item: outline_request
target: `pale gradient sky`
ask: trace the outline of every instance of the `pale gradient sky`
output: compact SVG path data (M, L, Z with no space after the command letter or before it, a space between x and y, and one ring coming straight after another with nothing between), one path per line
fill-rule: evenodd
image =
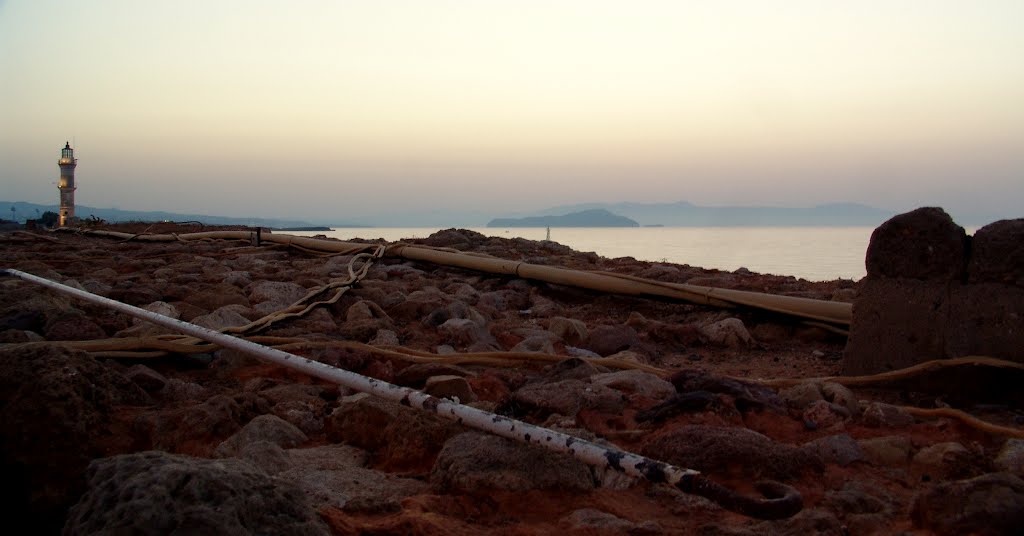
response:
M80 205L213 214L359 221L382 215L429 210L454 214L465 209L496 216L579 201L685 201L707 205L809 206L834 201L860 202L896 211L937 204L962 220L1024 217L1024 0L670 1L179 1L175 2L0 0L0 200L56 203L57 158L66 138L75 142Z

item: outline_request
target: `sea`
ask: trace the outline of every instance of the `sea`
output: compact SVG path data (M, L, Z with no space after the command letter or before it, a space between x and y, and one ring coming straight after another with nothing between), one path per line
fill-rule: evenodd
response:
M743 268L759 273L792 276L810 281L827 281L839 279L857 280L866 275L864 260L873 227L650 227L628 228L535 228L469 228L485 235L506 238L520 237L532 240L550 240L584 252L591 251L608 258L631 257L639 260L680 264L731 271ZM304 236L324 235L342 240L382 238L389 242L413 238L425 238L441 228L336 228L330 231L292 232L287 233Z

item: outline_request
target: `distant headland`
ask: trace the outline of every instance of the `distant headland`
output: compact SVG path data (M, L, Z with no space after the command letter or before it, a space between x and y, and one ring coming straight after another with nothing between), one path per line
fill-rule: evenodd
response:
M486 226L490 228L502 227L640 227L639 223L629 218L615 214L603 209L591 209L562 215L557 215L517 218L499 218L491 220Z

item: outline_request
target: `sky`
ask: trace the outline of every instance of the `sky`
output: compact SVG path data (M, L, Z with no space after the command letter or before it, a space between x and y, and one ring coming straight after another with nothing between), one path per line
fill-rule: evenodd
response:
M231 216L287 217L321 221L384 222L425 213L444 218L472 212L484 219L573 203L686 201L701 205L811 206L831 202L856 202L896 211L939 205L964 222L1024 216L1024 1L862 0L715 1L485 0L260 1L0 0L0 200L57 203L57 157L66 140L72 142L78 158L76 201L81 205Z

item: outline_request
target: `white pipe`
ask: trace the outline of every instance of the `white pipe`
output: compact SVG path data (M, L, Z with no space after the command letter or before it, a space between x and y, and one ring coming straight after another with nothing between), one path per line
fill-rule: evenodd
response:
M535 444L550 450L568 454L585 463L600 468L612 468L632 476L670 484L684 491L709 497L725 507L755 517L790 517L802 508L802 500L796 490L778 483L766 483L758 488L770 498L758 499L741 496L703 477L698 471L677 467L635 454L607 447L562 433L432 396L416 390L395 385L280 350L264 346L210 329L162 315L13 269L3 269L4 273L153 323L228 348L359 391L364 392L411 407L421 409L470 427L528 444Z

